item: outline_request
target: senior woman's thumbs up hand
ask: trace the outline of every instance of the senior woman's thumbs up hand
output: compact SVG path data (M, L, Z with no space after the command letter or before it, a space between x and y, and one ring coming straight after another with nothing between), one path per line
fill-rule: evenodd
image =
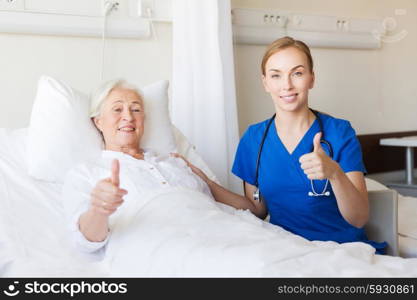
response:
M93 211L102 215L109 216L115 212L118 208L124 202L123 198L127 193L127 191L119 187L120 183L119 177L120 169L120 165L118 160L114 159L112 162L111 173L111 177L98 181L91 193L91 205L90 207Z

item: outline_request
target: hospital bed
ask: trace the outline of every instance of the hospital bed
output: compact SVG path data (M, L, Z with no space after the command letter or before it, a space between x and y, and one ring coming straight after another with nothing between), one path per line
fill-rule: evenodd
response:
M222 232L207 233L213 239L200 237L202 245L193 244L191 248L183 250L188 254L183 257L179 255L167 261L172 255L172 249L180 248L177 243L163 240L163 244L172 245L167 249L149 250L149 258L137 261L141 255L136 252L134 263L148 264L146 269L142 266L140 276L213 276L340 276L417 276L417 260L410 260L374 255L371 247L362 243L354 243L339 245L333 242L310 242L291 234L280 228L258 219L246 211L241 211L219 204L220 209L231 216L226 218L216 215L220 222L230 222L230 230L247 230L255 232L243 240L237 240L230 243L226 239L221 243L216 240ZM3 128L0 132L0 209L0 276L45 277L64 277L115 276L110 270L106 262L96 260L75 251L71 243L60 197L62 183L52 182L36 179L29 175L27 162L28 128L11 130ZM368 179L369 195L371 206L371 219L366 229L370 237L378 241L388 241L390 245L389 254L396 255L401 254L401 241L398 245L397 208L398 196L396 192ZM205 171L211 178L215 177L193 147L177 129L173 128L174 137L178 152ZM219 264L216 269L210 269L231 250L256 260L262 258L256 268L239 269L245 262L236 260L236 255L228 256L228 260ZM407 239L408 253L412 247L417 253L417 238L413 240L413 232L403 232L403 239ZM129 273L130 269L123 268L116 276L136 276L138 273ZM210 228L199 231L197 227L185 229L203 236ZM234 273L225 268L233 264L237 269ZM255 235L258 230L266 235L268 239ZM155 241L147 240L141 246L149 244ZM324 258L328 263L317 265ZM270 238L277 238L269 245ZM207 204L208 209L213 208L212 204ZM261 248L256 248L255 239ZM162 270L155 267L163 264ZM218 213L213 209L213 215ZM263 272L258 272L258 266Z
M368 234L375 240L384 240L389 243L388 252L389 254L408 258L417 257L417 198L402 195L397 192L370 178L366 178L367 186L371 209L370 210L370 219L365 228Z
M364 161L369 177L378 178L382 178L380 174L390 174L388 178L399 172L403 173L406 165L404 149L399 147L385 147L380 145L380 140L395 137L404 137L417 135L417 131L405 131L403 132L388 132L369 134L363 134L358 136L362 149ZM380 190L391 191L397 194L397 206L398 214L398 225L399 255L403 257L417 257L417 203L416 190L406 189L400 189L396 188L397 192L382 184L368 177L367 182L368 190ZM413 161L417 161L416 153Z
M398 196L396 191L392 190L377 190L373 191L369 191L368 194L370 205L370 217L365 229L368 236L371 240L380 241L385 241L388 243L387 254L395 256L399 256L398 231Z

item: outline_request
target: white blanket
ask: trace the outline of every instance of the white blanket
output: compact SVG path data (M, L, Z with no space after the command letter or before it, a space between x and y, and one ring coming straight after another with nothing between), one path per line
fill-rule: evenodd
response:
M220 209L218 205L208 197L200 193L181 189L174 189L154 195L132 217L122 219L117 222L107 247L106 262L109 266L111 276L194 277L270 277L281 276L324 277L417 277L417 259L406 259L375 255L372 247L363 243L349 243L340 245L334 242L311 242L289 233L282 229L260 220L246 211Z

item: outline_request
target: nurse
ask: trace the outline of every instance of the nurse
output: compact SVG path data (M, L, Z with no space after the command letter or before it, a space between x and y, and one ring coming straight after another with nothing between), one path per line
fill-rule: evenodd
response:
M236 208L249 209L261 219L270 214L270 222L309 240L332 241L341 243L362 241L369 244L375 248L377 253L382 254L387 244L368 240L363 229L369 218L369 205L364 177L365 169L362 159L361 149L354 130L348 121L311 110L308 103L309 90L313 88L315 80L312 56L307 45L290 37L285 37L277 40L268 46L261 63L262 80L265 91L270 94L275 108L275 116L262 122L249 126L240 141L235 158L232 172L243 180L245 196L234 194L210 180L195 166L189 166L207 182L215 199ZM258 187L260 196L257 201Z

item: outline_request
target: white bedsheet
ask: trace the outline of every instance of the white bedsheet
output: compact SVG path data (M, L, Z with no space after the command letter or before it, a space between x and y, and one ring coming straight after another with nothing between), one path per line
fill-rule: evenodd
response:
M109 242L106 257L112 276L196 277L273 277L277 276L330 277L376 277L417 276L417 259L405 259L373 254L374 250L371 246L361 243L338 244L334 242L309 242L282 229L260 220L247 211L232 210L228 213L220 209L217 204L204 194L182 189L173 189L155 195L130 219L124 219L117 223Z
M156 195L132 219L119 222L113 231L105 262L90 261L72 249L61 203L59 198L61 185L34 180L27 175L24 158L25 146L22 137L24 130L8 131L0 128L0 206L0 276L33 277L159 276L352 276L413 276L417 276L417 259L405 259L373 255L373 248L363 243L353 243L341 245L331 242L309 242L282 229L260 220L248 212L231 209L212 202L209 198L196 192L178 190Z

